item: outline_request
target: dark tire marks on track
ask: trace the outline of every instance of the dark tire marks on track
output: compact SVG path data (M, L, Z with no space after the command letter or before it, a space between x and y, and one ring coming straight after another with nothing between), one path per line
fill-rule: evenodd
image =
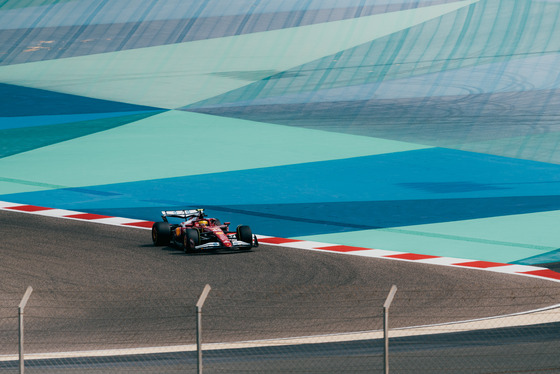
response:
M26 345L28 352L46 352L189 344L194 342L195 332L194 304L206 283L213 287L204 308L206 342L253 340L381 329L382 303L393 283L400 287L391 310L391 327L418 325L491 316L523 311L559 303L560 297L559 284L539 279L480 271L301 250L263 245L252 252L187 255L172 248L152 247L150 231L4 211L0 211L1 236L0 251L0 354L15 354L17 350L17 306L28 284L35 289L26 309Z

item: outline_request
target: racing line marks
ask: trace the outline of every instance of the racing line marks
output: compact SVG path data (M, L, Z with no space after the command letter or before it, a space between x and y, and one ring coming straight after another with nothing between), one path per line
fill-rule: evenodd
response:
M270 245L325 252L334 252L344 254L387 259L420 263L476 269L502 273L515 274L532 277L542 278L560 283L560 273L541 267L482 261L409 253L325 243L257 235L259 242ZM151 229L153 222L142 220L108 216L74 211L21 204L0 201L0 210L15 211L23 213L78 220L120 226L144 229Z

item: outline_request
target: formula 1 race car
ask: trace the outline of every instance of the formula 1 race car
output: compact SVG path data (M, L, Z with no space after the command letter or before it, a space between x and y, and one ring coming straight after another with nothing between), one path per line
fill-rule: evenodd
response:
M253 235L250 227L246 225L239 225L235 232L229 232L230 221L223 224L216 218L208 218L204 213L204 209L193 209L191 210L169 211L162 211L162 216L163 222L155 222L152 227L152 239L155 246L164 246L169 245L178 247L189 253L205 250L226 249L250 250L254 247L258 247L258 239ZM180 223L170 223L168 218L174 218L179 219Z

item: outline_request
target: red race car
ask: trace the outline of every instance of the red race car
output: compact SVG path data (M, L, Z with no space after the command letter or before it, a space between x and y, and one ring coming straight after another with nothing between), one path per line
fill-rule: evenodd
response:
M185 252L189 253L206 250L227 249L249 250L258 246L258 241L255 235L253 235L250 227L246 225L239 225L235 232L229 232L230 221L223 224L216 218L208 218L204 213L204 209L194 209L192 210L168 211L162 211L162 216L163 222L155 222L152 227L152 238L154 245L159 246L172 245L182 248ZM168 218L173 218L178 219L179 223L170 223Z

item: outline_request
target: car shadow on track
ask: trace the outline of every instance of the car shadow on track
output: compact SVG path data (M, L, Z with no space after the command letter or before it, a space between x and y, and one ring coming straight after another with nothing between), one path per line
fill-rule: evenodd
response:
M221 249L209 250L193 252L184 252L183 250L171 247L169 247L171 251L175 251L172 255L198 256L219 255L228 255L248 253L254 251L250 250L235 250Z
M145 244L138 246L141 248L161 248L161 250L169 253L169 255L178 256L199 256L218 255L239 254L253 252L252 250L229 250L225 249L213 250L208 250L204 251L187 253L183 250L172 246L156 247L151 244Z

